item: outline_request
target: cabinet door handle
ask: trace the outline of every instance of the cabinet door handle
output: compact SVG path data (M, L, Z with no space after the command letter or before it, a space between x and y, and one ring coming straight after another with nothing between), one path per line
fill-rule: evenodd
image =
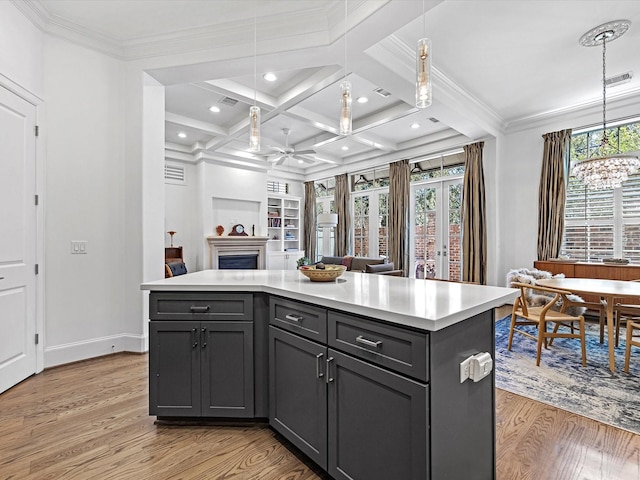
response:
M316 370L317 378L322 378L324 375L323 371L322 373L321 370L322 360L321 360L324 355L325 354L321 353L316 356L317 361L316 364Z
M360 336L356 337L356 342L364 345L376 348L378 348L382 345L382 341L375 341L369 340L360 335Z
M290 321L296 322L298 323L302 321L303 317L304 316L299 315L287 314L284 318Z
M334 379L331 375L331 371L330 367L331 361L332 363L334 359L333 357L329 357L326 362L327 364L327 373L326 380L327 384L332 382L335 380Z
M206 328L202 328L201 333L202 331L202 348L204 348L207 346L206 339Z
M196 348L198 344L196 334L197 336L197 330L198 329L194 328L192 330L192 348Z
M205 313L209 311L210 309L210 305L201 306L191 305L190 307L190 311L193 313Z

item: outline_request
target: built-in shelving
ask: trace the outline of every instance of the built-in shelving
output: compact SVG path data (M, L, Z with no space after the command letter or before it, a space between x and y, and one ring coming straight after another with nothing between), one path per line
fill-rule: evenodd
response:
M269 240L267 245L269 261L269 268L276 269L287 269L296 267L296 260L304 255L302 248L302 231L300 206L301 202L299 198L286 195L280 196L271 194L267 200L267 225Z

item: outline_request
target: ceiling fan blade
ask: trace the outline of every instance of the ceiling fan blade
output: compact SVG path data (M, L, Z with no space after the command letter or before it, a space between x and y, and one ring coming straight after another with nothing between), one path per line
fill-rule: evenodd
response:
M311 155L316 153L315 150L309 149L311 150L307 150L295 151L294 153L298 155Z
M287 152L283 149L282 148L269 145L267 147L275 152L276 152L281 155L285 155L286 153Z
M284 162L287 157L286 155L282 155L276 160L275 165L280 165Z

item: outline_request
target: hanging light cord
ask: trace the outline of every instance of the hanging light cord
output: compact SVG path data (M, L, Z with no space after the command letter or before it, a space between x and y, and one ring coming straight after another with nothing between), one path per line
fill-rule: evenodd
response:
M606 32L602 34L603 50L603 67L602 71L603 93L603 144L608 144L608 139L606 131L606 42L607 34Z
M257 55L257 30L256 9L254 4L254 106L256 106L257 90L257 59L256 61Z
M423 38L426 37L426 25L425 6L425 0L423 0L422 3L422 8L423 26Z
M344 45L344 52L345 56L344 67L344 77L346 80L347 74L347 8L348 0L345 0L345 21L344 19L345 24Z

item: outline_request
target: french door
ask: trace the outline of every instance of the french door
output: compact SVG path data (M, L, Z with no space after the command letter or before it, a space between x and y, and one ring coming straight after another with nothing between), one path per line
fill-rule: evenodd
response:
M410 222L412 230L411 235L410 276L417 278L433 278L462 281L462 243L461 218L462 178L412 185L411 190Z
M388 189L360 192L352 194L352 209L353 215L352 222L354 227L353 234L354 256L375 257L381 256L388 257Z

